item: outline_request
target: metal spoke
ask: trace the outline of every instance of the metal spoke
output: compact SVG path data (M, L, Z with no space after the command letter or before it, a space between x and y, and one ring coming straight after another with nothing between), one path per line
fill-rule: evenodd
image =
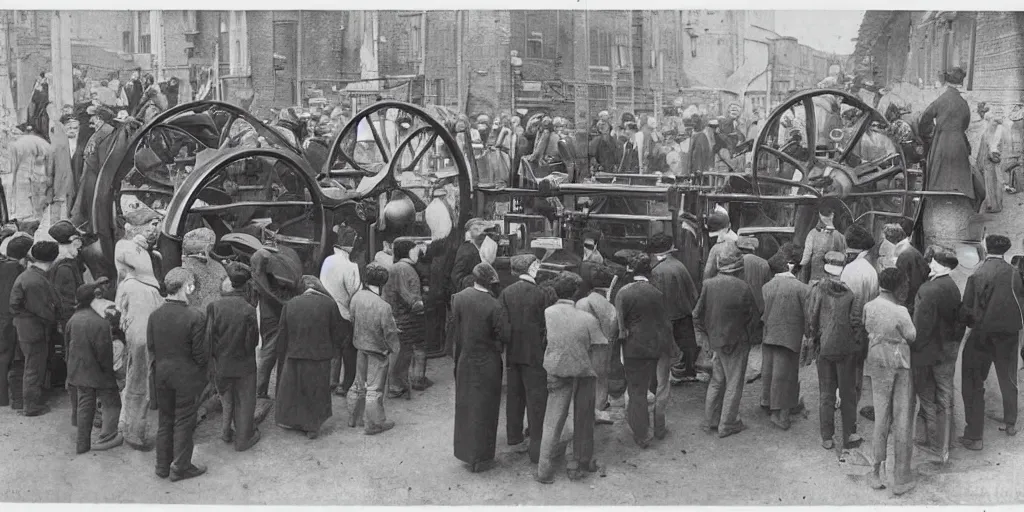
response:
M796 167L806 177L808 175L806 164L799 161L795 158L778 150L762 144L761 149L776 157L778 159Z
M406 170L415 168L426 153L432 148L436 141L438 137L438 133L432 133L426 144L417 152L409 166L407 166Z
M385 146L382 138L379 133L377 128L368 115L365 120L371 131L371 133L385 163L389 163L390 159L389 153Z
M813 163L815 158L816 148L817 129L816 125L815 106L812 97L808 96L803 101L805 112L805 137L809 152L808 163Z
M857 130L845 149L843 151L838 160L839 163L844 163L869 128L871 123L871 116L870 111L864 111L860 117Z
M274 207L278 208L299 206L308 207L313 206L313 203L308 201L240 201L222 205L194 206L190 208L189 213L197 213L220 212L236 209L252 207Z

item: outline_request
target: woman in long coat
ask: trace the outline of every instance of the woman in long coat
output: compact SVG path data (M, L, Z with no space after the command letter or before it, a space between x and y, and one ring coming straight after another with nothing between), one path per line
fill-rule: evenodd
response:
M494 459L499 418L503 367L501 355L504 344L500 338L499 303L489 288L498 281L497 272L487 263L480 263L473 268L474 285L454 295L452 301L453 329L451 334L455 337L456 379L454 450L455 457L470 465L473 472L481 471L486 463Z
M275 404L277 424L283 428L304 431L308 439L316 439L324 422L332 416L330 384L331 360L340 355L342 348L342 329L343 319L335 301L316 277L307 275L302 277L303 293L285 303L281 312L277 343L278 356L284 360L281 370Z

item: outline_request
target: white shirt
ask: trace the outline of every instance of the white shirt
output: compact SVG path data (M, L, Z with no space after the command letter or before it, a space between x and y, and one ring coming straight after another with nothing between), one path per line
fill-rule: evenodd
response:
M320 279L326 289L334 299L337 304L342 317L348 320L352 319L349 307L352 296L360 289L361 283L358 265L351 261L347 253L337 249L334 254L328 257L324 263L320 275Z

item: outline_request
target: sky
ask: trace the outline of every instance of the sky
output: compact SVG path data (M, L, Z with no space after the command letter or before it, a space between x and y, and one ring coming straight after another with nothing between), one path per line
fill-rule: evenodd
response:
M776 24L775 31L781 35L795 37L802 43L822 51L840 54L852 54L855 44L850 38L855 38L865 11L808 11L780 11L775 14Z

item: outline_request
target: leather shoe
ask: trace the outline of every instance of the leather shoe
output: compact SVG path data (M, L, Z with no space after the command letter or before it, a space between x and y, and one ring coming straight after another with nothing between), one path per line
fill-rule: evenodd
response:
M200 476L206 473L207 469L205 466L197 465L193 465L184 471L171 471L169 477L172 482L176 482L182 480Z
M24 409L18 413L25 417L31 417L40 416L50 412L50 407L46 405L41 406L32 410Z
M168 478L170 474L170 470L167 468L157 468L155 471L156 476L160 478Z
M1007 425L1004 427L999 429L1002 431L1006 433L1006 435L1011 436L1015 436L1017 432L1015 425Z
M965 438L961 436L958 440L962 446L969 450L976 451L981 451L983 448L983 440L973 440Z
M387 420L381 424L369 426L364 432L365 435L376 435L394 428L395 424L393 421Z

